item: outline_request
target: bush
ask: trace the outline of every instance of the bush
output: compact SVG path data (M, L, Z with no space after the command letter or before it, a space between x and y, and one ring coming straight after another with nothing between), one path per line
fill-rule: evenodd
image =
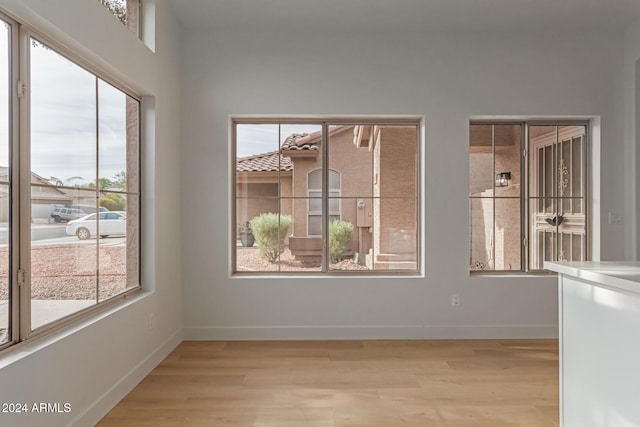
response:
M291 215L280 215L273 213L263 213L250 220L250 227L254 235L256 241L258 245L261 258L271 263L275 263L284 249L287 232L292 222Z
M333 220L329 225L329 246L331 262L337 262L348 248L353 230L353 225L347 221Z
M99 200L99 205L111 211L122 211L126 210L126 201L125 197L119 194L111 193L104 197Z

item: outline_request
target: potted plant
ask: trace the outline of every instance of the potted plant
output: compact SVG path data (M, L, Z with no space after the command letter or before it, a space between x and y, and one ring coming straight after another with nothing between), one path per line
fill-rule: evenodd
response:
M239 234L242 246L247 247L251 247L255 244L255 239L253 233L251 229L250 222L246 221L244 225L241 228L241 230Z

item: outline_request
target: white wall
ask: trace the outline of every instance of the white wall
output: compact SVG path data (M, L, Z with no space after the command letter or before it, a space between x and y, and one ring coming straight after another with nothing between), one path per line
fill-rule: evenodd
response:
M0 413L0 426L40 426L93 425L182 339L181 232L177 224L181 223L180 168L180 98L178 53L180 46L180 31L165 0L145 0L148 6L156 11L155 53L148 49L119 23L96 1L60 0L0 0L0 6L22 21L63 42L92 62L108 70L146 97L144 101L145 119L143 134L144 141L143 198L143 280L146 291L141 298L135 298L119 309L111 310L72 328L10 349L0 355L0 402L49 402L70 403L72 410L66 414L21 414L14 416ZM157 328L148 330L148 316L155 313Z
M629 174L625 177L628 184L629 208L633 213L629 221L634 227L630 234L633 238L632 250L636 259L640 259L640 214L640 198L637 193L640 188L640 140L640 18L635 23L627 28L625 33L624 68L625 118L625 132L626 168Z
M601 116L602 124L602 212L625 210L624 171L622 68L623 34L502 33L314 32L284 27L261 31L253 28L219 29L186 29L183 35L183 264L185 337L190 338L267 338L534 337L555 336L557 324L556 277L468 277L468 122L471 115L542 115ZM229 210L230 184L228 127L230 114L414 114L425 115L426 153L425 278L229 278ZM629 225L601 225L602 259L629 257L623 244ZM452 310L450 300L453 291L462 295L462 307Z

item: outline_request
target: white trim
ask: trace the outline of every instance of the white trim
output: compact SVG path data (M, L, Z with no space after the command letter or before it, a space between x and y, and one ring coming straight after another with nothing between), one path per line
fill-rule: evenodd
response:
M167 356L183 341L183 331L178 329L121 378L114 382L112 387L107 390L68 424L71 426L84 426L95 425L130 392Z
M271 326L221 327L204 327L188 326L184 328L184 340L193 340L313 340L388 339L555 339L559 336L557 323L552 325L447 325L439 326L423 325L377 326Z

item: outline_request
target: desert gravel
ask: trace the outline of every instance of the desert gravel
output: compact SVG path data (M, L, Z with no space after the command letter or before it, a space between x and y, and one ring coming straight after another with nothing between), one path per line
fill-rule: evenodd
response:
M98 291L101 300L117 294L126 289L126 249L125 245L117 246L101 246L99 252L99 264L100 276L96 276L98 256L95 245L84 245L59 245L37 246L33 247L31 252L32 280L31 285L32 299L65 300L74 300L95 299ZM0 300L8 298L8 258L5 250L0 253Z
M261 259L257 247L246 247L238 246L236 258L237 267L239 272L248 271L279 271L296 272L294 271L306 272L321 271L321 266L316 263L304 263L295 259L287 247L281 255L278 263L270 263ZM369 270L366 266L359 265L350 259L346 259L336 263L329 264L331 269L340 270Z

